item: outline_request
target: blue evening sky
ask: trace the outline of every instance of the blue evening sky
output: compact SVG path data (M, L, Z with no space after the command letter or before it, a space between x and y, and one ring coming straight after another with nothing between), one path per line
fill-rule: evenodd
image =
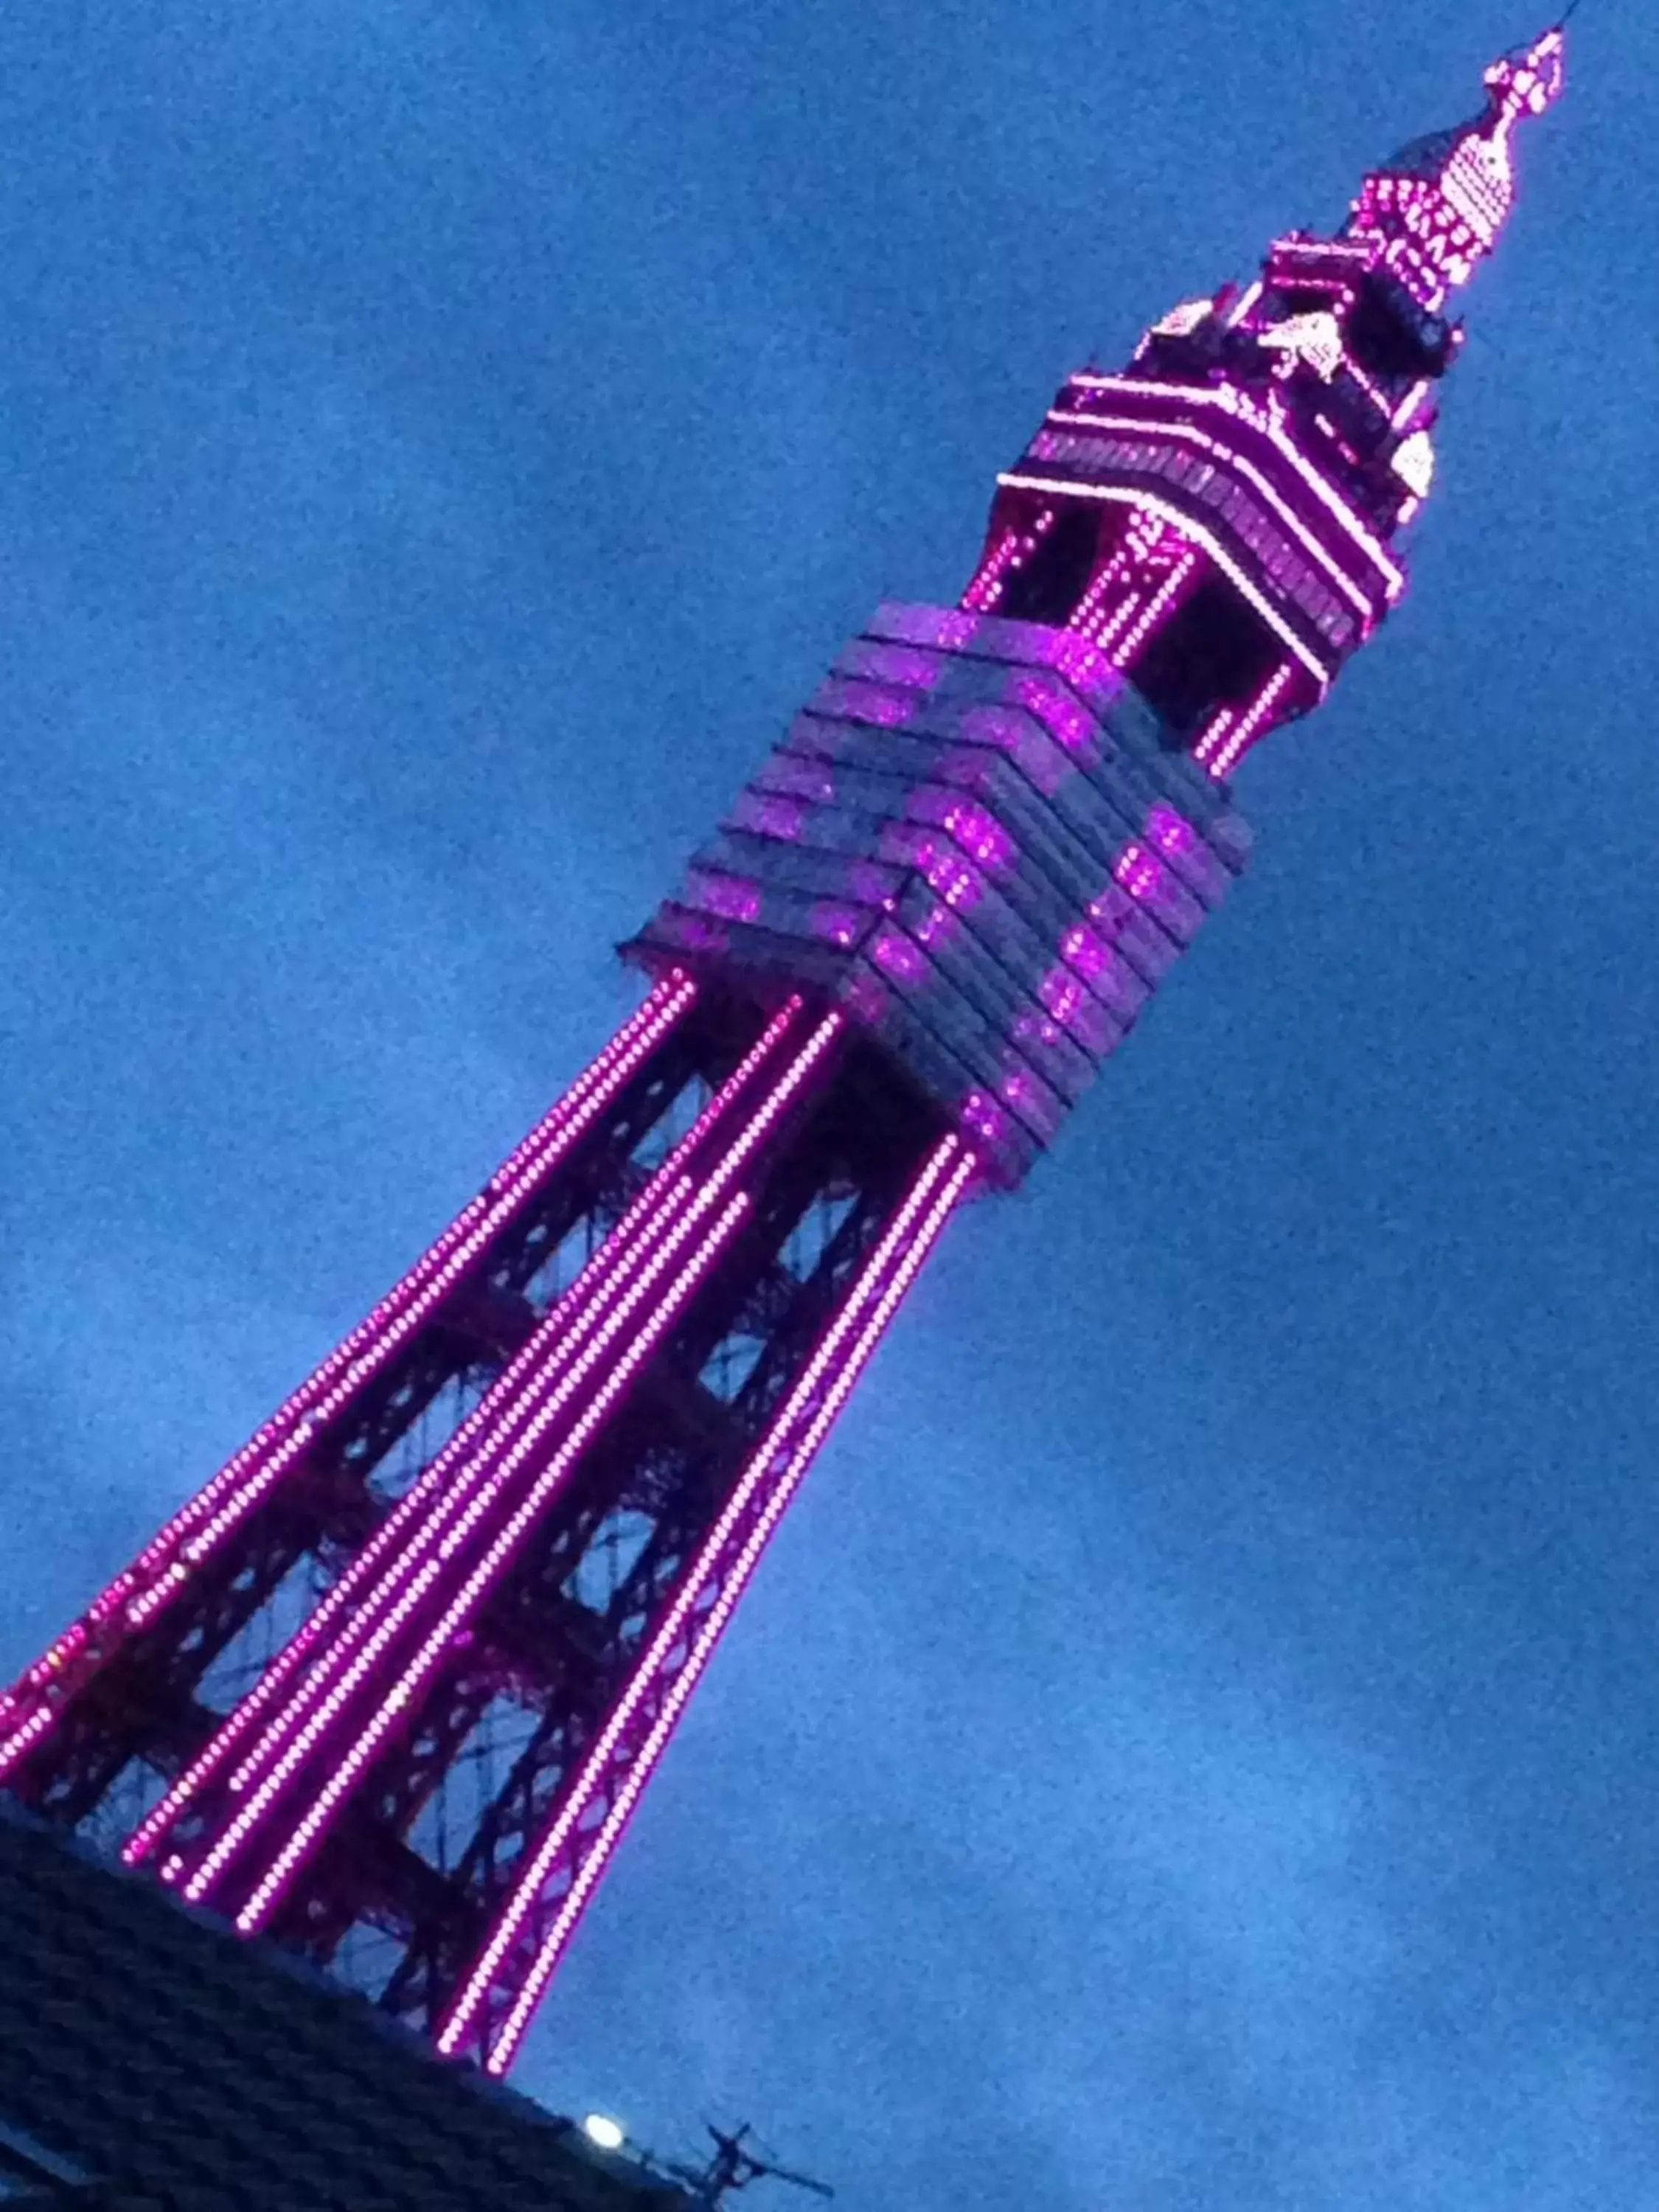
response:
M1659 1781L1652 1753L1659 1628L1656 617L1659 17L1638 0L1589 0L1566 102L1526 139L1523 199L1500 260L1478 281L1407 603L1316 719L1279 737L1239 779L1257 860L1028 1192L960 1221L775 1547L550 2002L517 2078L561 2107L609 2106L658 2148L690 2148L702 2116L752 2119L855 2210L1600 2212L1659 2203ZM610 954L879 596L953 599L975 553L989 491L1070 364L1121 359L1151 316L1252 264L1277 228L1334 222L1367 158L1477 106L1481 64L1538 25L1508 0L1313 5L603 0L62 0L0 22L0 1322L5 1415L0 1664L26 1660L441 1226L631 1001Z

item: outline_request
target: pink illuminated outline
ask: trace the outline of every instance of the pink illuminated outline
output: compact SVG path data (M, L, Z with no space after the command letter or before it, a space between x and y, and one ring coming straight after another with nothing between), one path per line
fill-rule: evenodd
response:
M1121 669L1125 664L1118 642L1144 604L1146 572L1150 559L1166 539L1184 550L1188 542L1169 529L1155 516L1137 507L1132 507L1121 542L1085 592L1068 620L1068 627L1090 641L1110 665ZM1115 605L1110 602L1114 590L1118 594Z
M1194 749L1194 757L1218 781L1227 773L1225 768L1214 765L1218 749L1238 718L1237 708L1227 707L1219 710L1213 717Z
M874 962L886 975L901 982L915 983L927 975L928 963L909 936L896 928L882 931L876 939L871 954Z
M1113 868L1114 879L1137 902L1149 901L1163 888L1167 878L1162 863L1138 841L1130 841L1118 855Z
M1295 233L1283 234L1273 242L1268 257L1271 261L1281 256L1299 256L1316 260L1332 258L1358 260L1369 266L1375 258L1373 250L1364 243L1340 239L1327 239Z
M1091 636L1107 598L1113 587L1123 584L1129 568L1119 548L1091 580L1069 619L1069 627L1082 635Z
M1525 116L1542 114L1560 94L1565 82L1565 29L1558 23L1519 57L1504 56L1484 74L1491 98L1486 115L1456 136L1437 176L1419 176L1387 168L1367 174L1352 212L1350 226L1380 244L1384 259L1421 303L1433 310L1442 307L1450 290L1468 282L1478 260L1493 251L1514 202L1515 179L1511 141L1515 127Z
M1404 591L1406 577L1380 539L1374 535L1292 440L1277 417L1258 419L1253 410L1250 420L1288 459L1339 524L1388 579L1388 597L1395 599ZM1226 413L1238 413L1241 396L1228 386L1212 388L1156 385L1140 380L1079 374L1071 380L1079 387L1169 400L1174 394L1183 404L1220 407ZM1139 424L1140 431L1174 426Z
M1115 665L1127 670L1187 590L1200 565L1198 553L1189 550L1183 553L1121 642L1110 653Z
M1433 389L1431 380L1425 379L1409 391L1391 419L1391 428L1401 432L1408 425L1419 407Z
M991 869L1005 868L1014 859L1016 849L1008 832L991 812L982 806L963 801L952 801L944 811L942 826L963 848L973 860Z
M1045 732L1067 752L1076 753L1098 744L1102 727L1097 715L1079 703L1072 695L1036 672L1024 672L1016 678L1013 688L1015 700L1040 723ZM1103 666L1111 665L1103 654L1099 655Z
M638 1245L689 1200L695 1186L682 1176L630 1232L622 1224L556 1305L532 1340L269 1668L212 1737L204 1752L137 1827L122 1850L125 1863L139 1864L299 1670L427 1504L434 1504L398 1563L405 1571L429 1549L473 1492L492 1460L483 1455L465 1465L468 1449L496 1455L527 1418L616 1294L632 1278ZM384 1609L387 1583L370 1589L338 1638L326 1647L294 1697L230 1778L229 1789L240 1793L258 1777ZM434 1501L434 1494L459 1465L461 1480ZM551 1362L537 1371L551 1345ZM568 1336L559 1332L574 1318Z
M631 1283L607 1323L552 1390L538 1397L508 1450L470 1491L466 1503L435 1548L438 1554L400 1575L394 1567L395 1598L380 1609L380 1619L306 1719L297 1712L280 1714L267 1739L283 1739L263 1778L184 1885L184 1895L193 1903L203 1899L243 1848L275 1802L438 1580L453 1555L472 1534L532 1447L589 1380L696 1224L693 1208L688 1207L647 1267Z
M578 1358L579 1331L513 1406L454 1490L445 1497L310 1674L232 1780L234 1788L264 1777L184 1887L185 1896L198 1902L216 1882L319 1740L320 1731L343 1707L498 1498L551 1421L569 1405L625 1328L630 1316L763 1139L842 1026L842 1017L833 1012L823 1018L708 1181L691 1196L689 1179L679 1176L656 1212L688 1198L679 1218L636 1273L629 1254L612 1288L623 1288L622 1301ZM796 1000L773 1023L764 1043L769 1050L795 1009ZM740 1072L745 1080L763 1054L757 1046ZM690 1135L678 1152L682 1158L692 1142ZM735 1096L738 1076L724 1089ZM597 1304L583 1319L597 1318Z
M1097 611L1090 617L1088 623L1081 626L1087 635L1109 655L1112 653L1121 634L1133 619L1144 599L1144 592L1130 588L1108 616L1102 617Z
M1046 972L1039 986L1038 996L1042 1004L1068 1030L1087 1022L1091 998L1081 981L1066 967L1055 967Z
M497 1971L532 1911L542 1886L605 1777L628 1724L691 1620L705 1588L757 1492L770 1480L772 1492L705 1616L614 1804L586 1846L580 1868L485 2063L490 2073L504 2072L584 1905L777 1521L977 1164L954 1134L936 1149L738 1483L545 1837L520 1879L472 1973L459 1995L438 2038L439 2051L452 2054L465 2036ZM835 1376L799 1438L793 1436L828 1375ZM919 1216L924 1216L890 1282L880 1288Z
M1294 672L1288 665L1283 665L1268 678L1244 715L1234 724L1232 709L1225 709L1214 719L1195 750L1195 757L1213 779L1221 780L1260 733L1291 681Z
M1134 435L1143 439L1165 435L1180 439L1215 457L1253 488L1350 602L1368 629L1375 626L1380 614L1376 605L1355 578L1346 570L1329 549L1255 465L1231 446L1193 424L1152 425L1130 418L1055 411L1047 419L1066 427Z
M1392 422L1392 401L1344 348L1342 367L1375 407Z
M750 1206L747 1194L738 1194L728 1203L555 1455L457 1594L368 1724L333 1771L325 1785L235 1918L238 1931L246 1936L258 1930L394 1726L414 1705L417 1692L444 1656L465 1621L526 1537L551 1495Z
M172 1517L134 1561L21 1680L20 1692L47 1689L69 1659L85 1650L94 1632L124 1613L128 1626L143 1626L178 1595L195 1563L206 1555L303 1453L317 1427L337 1413L442 1299L498 1229L611 1099L688 1008L696 994L691 979L677 973L664 980L435 1243L219 1472ZM44 1705L0 1743L1 1777L47 1731L56 1715ZM141 1591L182 1541L184 1553ZM21 1699L15 1693L3 1705L15 1711Z
M1199 842L1198 835L1192 823L1168 802L1158 801L1150 808L1146 818L1147 831L1161 851L1168 855L1182 854L1193 852Z
M318 1648L342 1613L355 1607L346 1627L321 1654L303 1683L230 1778L233 1791L246 1790L281 1748L356 1645L368 1635L392 1595L471 1498L506 1445L567 1368L635 1269L635 1261L693 1190L684 1170L786 1035L803 1006L798 996L788 1000L657 1170L616 1228L543 1321L534 1335L210 1741L204 1752L134 1832L122 1854L129 1864L140 1862ZM418 1518L422 1524L380 1586L358 1597ZM722 1187L747 1153L744 1146L716 1173Z
M1109 503L1145 507L1197 543L1235 586L1273 634L1301 660L1323 691L1328 685L1334 670L1326 665L1274 608L1243 568L1206 528L1170 503L1139 490L1102 483L1069 483L1069 493ZM1054 489L1048 481L1013 473L1000 477L998 482L1016 489L1040 490Z
M694 867L689 873L690 894L706 911L725 919L751 922L759 918L763 896L757 883L722 871Z
M835 1012L825 1017L754 1115L638 1279L629 1287L623 1310L602 1328L598 1340L548 1397L547 1391L558 1369L550 1369L536 1380L536 1395L517 1408L512 1425L529 1429L493 1474L486 1465L471 1469L465 1489L440 1510L440 1520L464 1504L457 1528L439 1541L439 1560L415 1575L422 1590L458 1550L555 1415L568 1402L619 1333L625 1320L769 1129L842 1026L842 1016ZM392 1578L376 1596L380 1602L415 1571L418 1555L439 1530L429 1522L392 1571ZM371 1616L372 1607L355 1620L346 1638L325 1655L326 1662L336 1662ZM324 1700L326 1711L335 1711L365 1671L362 1664L336 1697ZM378 1653L410 1608L393 1606L396 1617L379 1640L369 1638ZM325 1677L308 1677L299 1702L301 1705ZM239 1839L249 1832L249 1821L240 1814L232 1824ZM214 1879L228 1861L215 1847L213 1870L205 1879ZM275 1726L290 1734L295 1707ZM674 1196L690 1188L685 1178L680 1178ZM734 1092L738 1079L734 1076L726 1091ZM688 1137L677 1157L683 1157L691 1140ZM480 1476L489 1478L480 1498ZM773 1029L780 1029L793 1003ZM259 1798L260 1808L270 1801L268 1794ZM758 1050L749 1058L757 1065ZM314 1726L307 1741L315 1741ZM187 1896L200 1893L187 1887Z
M183 1559L168 1571L171 1582L180 1583L188 1578L187 1563L195 1564L221 1540L308 1442L315 1426L343 1407L353 1389L429 1311L525 1194L596 1118L655 1046L671 1023L654 1024L613 1061L602 1081L587 1089L554 1132L555 1140L513 1176L498 1206L488 1209L473 1229L423 1285L424 1292L392 1319L381 1340L347 1375L347 1385L313 1402L299 1425L262 1469L243 1486L183 1547ZM127 1618L134 1626L143 1626L173 1595L165 1581L126 1607ZM174 1518L187 1528L208 1498L204 1491ZM493 1182L499 1186L526 1148L520 1147ZM693 988L687 983L687 994L674 1018L689 1004ZM560 1105L568 1105L575 1097L574 1086ZM326 1366L337 1362L347 1346L343 1346ZM471 1207L458 1220L467 1220Z
M969 612L988 612L1001 598L1008 572L1018 568L1036 548L1037 541L1053 525L1055 517L1052 509L1044 509L1035 517L1027 533L1007 526L962 597L959 608Z
M970 1177L976 1164L970 1157L960 1164L917 1231L915 1241L889 1285L782 1473L706 1618L654 1723L581 1867L550 1933L486 2062L487 2070L498 2075L506 2070L574 1926L664 1748L770 1536Z
M1004 576L1012 563L1019 544L1019 533L1011 526L1004 529L962 596L962 607L973 612L985 611L1000 593Z
M1000 1147L1007 1143L1010 1118L1000 1105L980 1090L968 1092L962 1103L962 1119L988 1145Z

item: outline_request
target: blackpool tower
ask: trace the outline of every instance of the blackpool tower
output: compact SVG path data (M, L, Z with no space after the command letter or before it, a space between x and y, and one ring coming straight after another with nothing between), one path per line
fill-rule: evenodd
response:
M1253 283L1180 303L1149 330L1123 372L1073 375L996 490L980 561L955 605L882 605L623 954L647 980L643 1003L406 1274L0 1699L0 1781L38 1817L114 1848L185 1899L331 1969L449 2053L504 2071L684 1706L790 1499L955 1209L1018 1186L1245 861L1250 842L1230 781L1249 749L1316 705L1405 589L1403 534L1431 489L1438 388L1463 342L1451 305L1509 217L1519 129L1562 90L1560 28L1490 67L1480 114L1413 143L1366 175L1338 232L1279 238Z

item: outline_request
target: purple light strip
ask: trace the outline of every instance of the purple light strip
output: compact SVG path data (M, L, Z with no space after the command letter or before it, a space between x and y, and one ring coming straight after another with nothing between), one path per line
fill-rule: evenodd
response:
M1072 495L1109 503L1144 507L1199 544L1233 584L1276 636L1304 665L1323 693L1335 671L1327 666L1275 609L1243 568L1207 529L1170 504L1139 490L1110 484L1075 483L1066 487ZM999 482L1016 489L1053 490L1048 480L1010 472L1000 477Z
M1091 581L1071 616L1068 626L1080 635L1094 640L1102 624L1117 620L1118 609L1107 613L1107 604L1111 592L1122 589L1127 569L1120 552L1115 552Z
M986 611L1001 594L1004 576L1013 562L1019 545L1019 532L1010 526L1002 532L968 586L959 604L963 609L972 611Z
M1096 618L1091 626L1081 626L1082 632L1109 656L1121 635L1133 620L1143 603L1144 592L1130 588L1108 614Z
M1286 234L1274 240L1269 252L1270 261L1284 256L1294 258L1299 257L1319 260L1347 258L1361 262L1369 269L1375 258L1372 250L1363 243L1339 239L1330 240ZM1298 281L1307 282L1305 276Z
M461 1468L461 1480L436 1500L403 1557L411 1562L430 1547L540 1394L562 1372L592 1323L631 1274L635 1245L661 1228L665 1216L684 1204L694 1186L683 1177L627 1237L620 1226L546 1318L541 1328L372 1540L211 1740L203 1753L134 1832L121 1854L127 1863L138 1863L321 1644L340 1613L349 1607L471 1449L488 1455ZM239 1792L258 1776L265 1753L279 1746L384 1602L382 1590L371 1589L342 1637L326 1650L295 1697L230 1778L230 1789ZM573 1317L583 1327L567 1340L560 1333ZM521 1398L520 1389L532 1376L537 1397ZM550 1364L538 1373L538 1363L551 1352Z
M1160 862L1136 839L1126 843L1114 864L1113 873L1115 881L1137 902L1152 902L1164 882L1164 872Z
M1226 772L1212 765L1214 755L1237 718L1237 708L1230 706L1221 708L1211 720L1194 748L1194 758L1218 780Z
M545 1504L751 1205L745 1194L732 1197L623 1354L581 1417L419 1649L374 1716L334 1770L319 1796L288 1839L234 1921L239 1932L250 1936L263 1925L390 1732L415 1703L418 1693L489 1588L507 1565L537 1522ZM629 1297L644 1294L641 1284Z
M1115 665L1127 670L1183 596L1200 567L1200 555L1190 550L1183 553L1120 645L1109 651Z
M184 1887L186 1897L198 1902L215 1886L304 1762L331 1721L341 1711L494 1506L553 1419L568 1408L626 1327L631 1316L795 1094L843 1026L840 1014L827 1015L765 1097L708 1180L695 1193L653 1251L640 1238L611 1288L623 1291L621 1300L579 1355L574 1337L514 1406L450 1494L385 1572L381 1582L329 1648L232 1781L241 1788L263 1777ZM783 1032L800 1002L793 1000L726 1088L727 1103ZM659 1224L690 1188L689 1178L681 1177L656 1210Z
M1315 464L1301 451L1276 417L1259 419L1253 410L1249 418L1292 465L1338 523L1389 580L1389 598L1397 598L1405 588L1406 577L1386 548L1334 489ZM1224 412L1239 413L1242 396L1228 385L1212 388L1160 386L1140 380L1079 374L1071 380L1078 387L1127 393L1168 401L1175 391L1185 404L1219 406Z
M94 1632L123 1613L128 1626L143 1626L178 1595L191 1570L305 1450L317 1425L332 1417L430 1311L498 1229L623 1086L693 1002L696 986L678 973L665 979L441 1237L261 1428L161 1529L154 1540L22 1677L15 1692L0 1700L0 1715L18 1711L27 1696L48 1692L73 1659L88 1652ZM51 1728L58 1710L44 1703L0 1743L0 1778ZM134 1596L186 1537L183 1559L173 1559L160 1580Z
M133 1832L120 1854L128 1865L142 1863L173 1823L322 1644L339 1615L349 1609L428 1504L433 1506L401 1557L414 1563L436 1540L492 1461L486 1456L461 1466L460 1480L434 1501L433 1497L471 1449L495 1455L568 1365L574 1346L559 1333L574 1316L587 1334L604 1291L605 1304L630 1278L638 1244L687 1201L694 1187L684 1176L624 1241L620 1225L545 1319L538 1332L264 1673L212 1737L204 1750ZM354 1644L359 1643L384 1603L385 1584L369 1589L340 1638L327 1646L296 1693L228 1779L233 1792L245 1790L287 1739ZM551 1362L538 1372L538 1363L551 1351ZM533 1394L519 1395L528 1380Z
M1194 444L1248 482L1350 602L1367 629L1374 628L1379 617L1377 605L1261 471L1232 447L1194 426L1177 423L1152 425L1133 418L1054 411L1046 419L1066 427L1105 431L1145 438L1152 434L1167 435Z
M1146 559L1169 534L1158 517L1135 507L1125 526L1121 542L1089 585L1069 620L1068 628L1089 641L1109 660L1110 649L1143 602Z
M305 1691L268 1729L266 1741L274 1752L258 1784L184 1884L184 1895L193 1903L204 1899L237 1856L336 1717L362 1685L411 1615L443 1574L452 1555L471 1534L545 1428L568 1408L696 1224L696 1212L689 1206L628 1289L604 1328L556 1383L526 1407L514 1444L471 1485L464 1507L437 1545L437 1555L420 1561L406 1553L392 1572L390 1604L381 1602L375 1624L307 1716ZM162 1879L176 1881L183 1865L169 1863Z
M780 1043L802 1007L798 995L787 1003L644 1188L633 1205L484 1398L210 1741L204 1752L135 1831L121 1854L129 1864L140 1862L326 1638L342 1613L355 1607L350 1621L230 1779L232 1790L244 1790L276 1753L385 1607L389 1593L441 1534L539 1400L570 1364L671 1214L678 1212L693 1188L684 1167ZM400 1546L402 1561L373 1592L359 1595ZM417 1518L422 1525L406 1546L404 1539Z
M342 1409L359 1385L384 1364L408 1334L423 1322L518 1205L603 1112L673 1024L666 1019L650 1027L612 1061L601 1080L587 1088L551 1134L527 1159L521 1146L489 1187L497 1190L497 1203L483 1206L471 1229L426 1276L417 1294L392 1316L379 1337L330 1391L316 1400L288 1437L189 1540L163 1581L127 1606L126 1617L132 1626L143 1626L171 1599L173 1585L188 1580L188 1565L197 1564L218 1544L306 1447L316 1428ZM194 1517L204 1492L178 1518ZM325 1365L337 1364L346 1348L343 1346ZM691 1001L688 995L672 1018Z
M641 1261L653 1280L695 1224L723 1192L831 1042L840 1025L838 1016L827 1017L759 1106L709 1180L699 1190L683 1170L784 1037L803 1003L797 996L788 1001L660 1168L595 1261L617 1243L615 1257L597 1276L592 1293L528 1389L508 1403L492 1434L477 1444L464 1470L369 1596L364 1599L284 1713L230 1780L233 1790L246 1788L348 1658L435 1542L447 1559L457 1547L447 1531L465 1511L507 1447L578 1358L621 1291L634 1283ZM689 1212L653 1260L652 1245L690 1200ZM546 1324L538 1336L552 1344L557 1334ZM451 1443L451 1466L468 1455ZM632 1221L626 1243L617 1244Z
M1342 357L1343 368L1376 409L1392 422L1392 402L1348 351L1345 343Z
M496 1972L527 1919L549 1873L604 1779L629 1723L697 1610L698 1602L757 1493L769 1482L771 1493L719 1586L657 1717L602 1825L587 1843L581 1865L485 2063L489 2072L503 2073L568 1939L711 1652L781 1516L977 1164L954 1134L937 1147L741 1477L550 1829L517 1884L438 2038L439 2051L452 2054L465 2036Z
M1224 716L1218 716L1200 743L1194 755L1212 778L1220 781L1260 734L1293 678L1294 670L1284 664L1270 676L1243 716L1230 732L1224 726ZM1214 748L1206 758L1206 748Z

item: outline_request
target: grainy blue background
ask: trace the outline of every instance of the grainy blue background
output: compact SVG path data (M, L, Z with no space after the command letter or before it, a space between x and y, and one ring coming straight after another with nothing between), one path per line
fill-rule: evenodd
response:
M962 1221L782 1534L544 2015L519 2079L559 2106L611 2107L659 2149L690 2148L702 2114L756 2120L854 2210L1589 2211L1659 2202L1656 1497L1655 551L1659 202L1651 131L1659 18L1631 0L1590 0L1568 102L1527 139L1524 201L1500 261L1477 285L1409 602L1318 719L1275 739L1240 779L1259 860L1027 1195ZM989 488L1070 364L1121 358L1147 319L1253 262L1277 228L1334 222L1366 160L1477 105L1481 64L1534 26L1500 2L1125 5L289 0L283 9L62 0L0 22L0 1376L4 1404L0 1663L26 1660L447 1218L629 1002L608 957L879 594L952 598L975 551Z

